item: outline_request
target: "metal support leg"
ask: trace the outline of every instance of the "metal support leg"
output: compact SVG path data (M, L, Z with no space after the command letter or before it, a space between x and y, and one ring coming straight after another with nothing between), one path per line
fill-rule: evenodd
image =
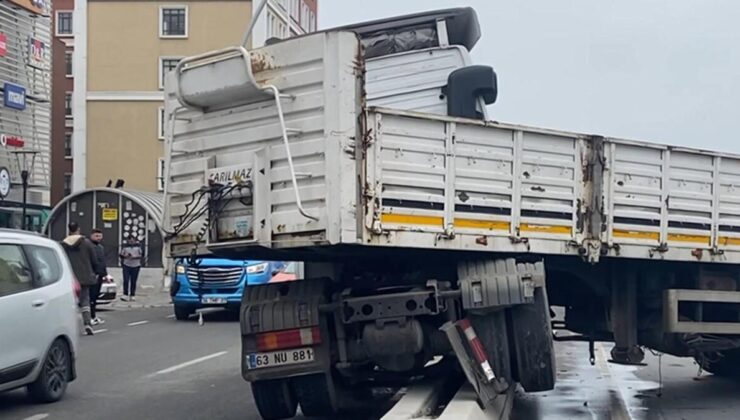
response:
M612 271L611 282L611 321L615 344L611 351L612 362L623 364L641 364L644 359L644 351L638 346L637 337L637 299L636 295L637 279L636 272L629 272L622 276Z

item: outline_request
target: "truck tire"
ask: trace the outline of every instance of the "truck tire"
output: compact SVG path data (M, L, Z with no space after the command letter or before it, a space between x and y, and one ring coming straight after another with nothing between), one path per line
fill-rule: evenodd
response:
M251 384L252 391L256 406L261 416L265 420L279 420L291 418L295 416L297 409L297 402L291 390L287 380L269 380L265 381L258 381Z
M707 358L696 358L697 363L706 371L718 376L730 378L740 378L740 350L733 350L725 351Z
M513 381L512 372L512 362L510 354L510 346L507 334L507 323L505 310L495 312L483 315L479 314L469 314L468 317L487 354L488 359L497 378L504 378L510 385Z
M538 392L552 390L555 384L556 374L555 355L552 335L550 311L545 287L535 288L534 303L519 305L509 309L510 342L512 343L512 365L515 378L527 392Z
M329 417L335 415L338 410L337 396L333 381L330 375L324 374L303 376L292 379L291 384L301 408L303 415L307 417Z
M191 309L185 306L178 305L174 305L174 313L176 320L181 321L187 321L193 312Z

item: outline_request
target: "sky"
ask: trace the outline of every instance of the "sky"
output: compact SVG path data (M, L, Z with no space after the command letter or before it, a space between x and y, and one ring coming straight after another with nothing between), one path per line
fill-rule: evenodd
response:
M736 153L740 153L740 0L429 0L319 0L319 27L324 28L416 12L469 5L477 11L483 36L471 53L475 63L493 66L498 76L499 95L497 102L489 110L490 118L499 121Z

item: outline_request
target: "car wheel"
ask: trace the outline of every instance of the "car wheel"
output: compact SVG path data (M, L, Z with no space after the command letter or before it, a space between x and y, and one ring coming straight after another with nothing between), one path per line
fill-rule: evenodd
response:
M33 383L28 386L28 392L33 400L42 403L49 403L57 401L62 398L66 390L69 381L71 369L71 356L69 348L66 342L58 338L51 346L47 354L37 378Z
M192 310L189 308L184 306L178 305L174 305L174 312L176 320L183 321L185 321L189 319L191 314L192 314Z

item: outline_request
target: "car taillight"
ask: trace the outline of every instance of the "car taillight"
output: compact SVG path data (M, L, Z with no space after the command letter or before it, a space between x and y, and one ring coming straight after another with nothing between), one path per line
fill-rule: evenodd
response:
M306 328L263 333L257 335L257 346L259 351L270 351L282 349L293 348L321 344L321 337L319 327L312 327Z
M75 295L75 297L79 299L80 294L81 290L81 286L79 282L76 278L77 277L73 277L73 288Z

